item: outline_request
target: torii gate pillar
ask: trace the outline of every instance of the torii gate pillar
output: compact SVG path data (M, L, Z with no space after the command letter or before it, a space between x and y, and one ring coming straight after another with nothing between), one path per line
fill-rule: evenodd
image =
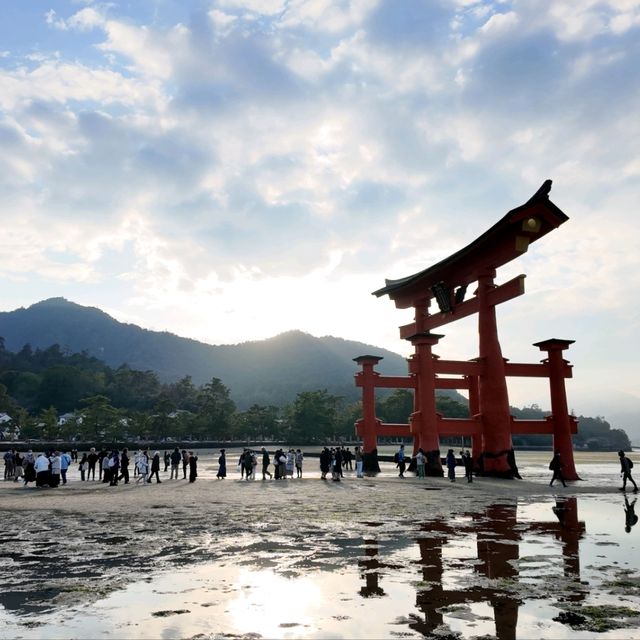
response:
M571 421L576 419L569 416L566 394L564 371L569 362L562 358L562 352L567 349L574 341L553 338L533 344L542 351L546 351L548 356L543 362L548 363L551 406L554 427L553 436L553 445L554 451L558 451L563 465L562 472L565 480L579 480L574 461L571 433Z
M417 371L414 404L415 409L410 418L410 429L414 437L414 455L420 447L424 452L427 460L426 471L428 476L444 476L441 462L435 396L435 377L432 348L444 336L427 332L421 332L408 338L416 350L412 360L415 365L412 369Z
M488 296L494 285L495 271L482 274L478 279L478 297L479 361L483 363L483 372L478 378L479 406L483 427L483 470L486 475L512 478L513 474L507 461L507 453L512 448L511 431L511 421L506 380L505 363L498 338L495 307L491 305Z
M363 439L363 471L370 473L381 472L377 456L377 428L381 423L375 414L375 382L379 375L374 368L382 358L370 355L363 355L353 360L363 368L355 377L360 378L362 390L362 402L363 418L357 422L357 428Z

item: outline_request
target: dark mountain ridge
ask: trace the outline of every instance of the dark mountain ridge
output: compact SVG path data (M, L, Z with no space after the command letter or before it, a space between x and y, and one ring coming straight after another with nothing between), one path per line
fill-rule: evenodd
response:
M326 389L331 393L355 400L361 395L352 378L359 369L352 359L365 353L384 357L377 369L385 375L407 375L406 360L399 354L359 342L328 336L318 338L299 331L289 331L269 339L230 345L211 345L167 332L151 331L132 324L119 322L98 308L82 306L62 298L53 298L9 312L0 312L0 333L8 350L17 352L27 343L33 348L45 349L55 344L71 352L86 352L115 368L125 364L133 369L154 371L163 382L173 382L189 374L197 385L216 377L228 386L235 401L243 408L254 403L279 405L293 400L298 392L306 390Z

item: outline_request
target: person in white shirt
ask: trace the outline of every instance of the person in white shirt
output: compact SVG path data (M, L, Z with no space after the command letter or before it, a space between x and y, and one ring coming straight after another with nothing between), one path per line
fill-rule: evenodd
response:
M59 486L60 482L61 472L61 460L59 452L55 451L50 459L50 471L49 486L54 488Z
M36 486L41 487L48 486L49 482L49 473L50 463L48 458L43 452L36 458L34 466L36 474Z

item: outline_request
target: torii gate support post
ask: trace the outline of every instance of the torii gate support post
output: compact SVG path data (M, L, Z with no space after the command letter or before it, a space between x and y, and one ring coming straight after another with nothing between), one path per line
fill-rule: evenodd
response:
M444 474L441 463L435 395L435 376L432 347L444 336L427 332L422 332L408 338L415 348L414 362L418 372L416 376L415 405L415 409L410 418L410 427L414 437L414 449L423 448L427 461L425 471L427 475L442 477Z
M480 414L478 390L478 376L470 375L465 377L469 380L469 411L471 419ZM474 434L471 436L472 444L472 458L474 462L474 468L478 469L478 460L483 450L483 439L482 434Z
M478 297L479 361L483 363L483 372L479 377L479 406L483 428L483 465L484 475L513 478L513 473L507 461L507 453L512 448L511 431L511 420L504 362L498 337L495 306L491 305L487 296L494 287L495 271L488 271L478 278Z
M356 374L359 384L362 388L362 404L363 418L356 424L363 440L363 471L369 473L379 473L380 469L377 454L377 438L376 429L380 423L375 414L375 379L380 375L373 369L383 357L365 355L353 359L357 364L361 365L362 371Z
M559 452L563 466L562 471L565 480L579 480L574 461L571 431L571 423L573 419L569 415L565 384L565 371L569 361L563 359L562 352L575 342L572 340L550 339L533 344L543 351L547 352L547 357L543 362L548 363L551 406L554 427L553 436L553 450Z

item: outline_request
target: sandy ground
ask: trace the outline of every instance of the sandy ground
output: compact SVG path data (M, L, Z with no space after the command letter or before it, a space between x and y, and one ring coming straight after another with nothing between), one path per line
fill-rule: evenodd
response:
M547 486L548 479L513 481L479 478L469 485L462 477L452 484L445 478L396 478L390 466L381 477L358 479L349 471L342 482L321 481L315 469L307 469L305 478L282 481L242 481L234 469L226 480L215 480L215 465L200 461L199 478L193 485L185 480L171 480L161 472L162 484L119 484L116 488L97 482L80 482L73 473L69 483L56 489L23 488L20 483L0 482L0 516L4 522L0 536L0 570L15 572L20 576L0 597L4 610L25 618L19 625L38 627L38 615L96 601L154 572L201 563L233 562L275 568L283 575L302 575L311 570L335 571L336 558L345 553L348 562L362 561L362 542L371 528L393 540L434 521L450 522L487 509L489 505L553 504L556 497L589 496L606 501L622 501L617 482L596 486L587 482L572 483L567 488ZM493 523L484 516L484 526L490 531Z
M153 514L156 509L198 508L200 514L218 514L231 508L260 512L260 519L268 519L268 509L294 504L298 510L314 514L317 508L331 503L332 515L337 517L342 512L348 517L392 516L393 511L417 515L425 501L424 490L441 490L455 497L445 500L440 499L430 506L448 512L451 505L467 501L490 500L506 497L530 497L559 495L618 494L618 482L614 481L608 486L595 485L585 481L570 482L566 489L557 483L551 488L546 481L477 478L470 484L459 476L454 484L443 478L418 479L409 474L403 479L388 475L359 479L350 471L340 483L320 480L317 473L309 470L303 479L289 479L285 481L242 481L234 469L225 480L215 480L213 465L200 470L202 476L194 484L184 480L168 480L168 474L161 473L162 484L136 484L132 476L130 484L111 487L95 481L81 482L73 475L67 485L54 489L37 489L32 484L26 488L20 483L0 482L0 510L54 510L62 513L101 513L126 512L132 515Z

